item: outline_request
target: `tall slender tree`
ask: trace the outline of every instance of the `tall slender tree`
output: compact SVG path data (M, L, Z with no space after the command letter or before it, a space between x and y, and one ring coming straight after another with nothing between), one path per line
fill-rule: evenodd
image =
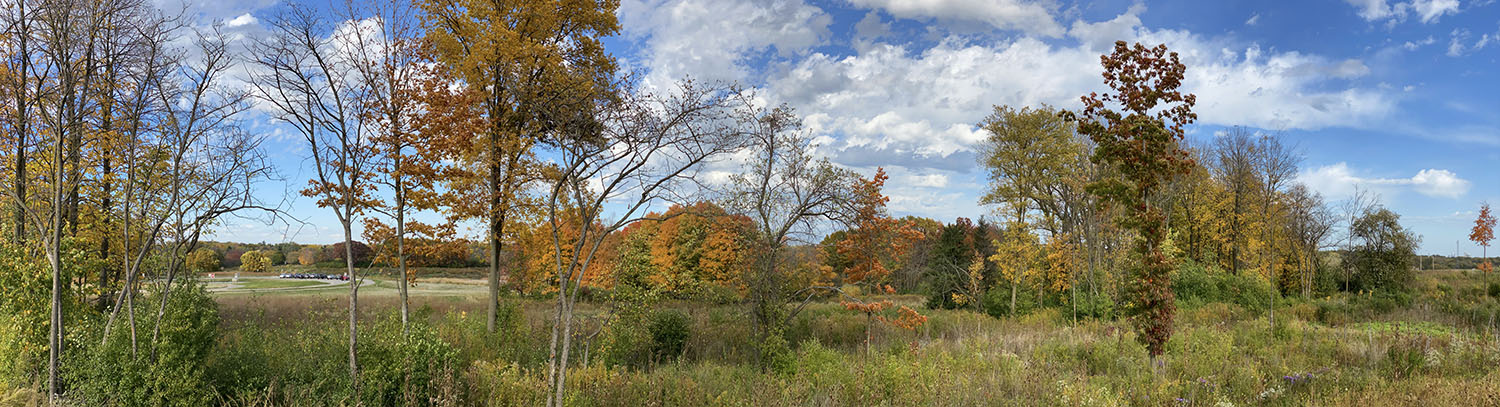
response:
M494 332L507 221L535 178L528 162L533 145L565 132L561 127L577 111L589 111L595 96L608 94L614 83L615 61L604 50L599 38L614 35L619 29L615 11L619 2L604 0L556 0L534 1L478 0L424 0L419 3L428 38L432 42L439 62L449 65L466 85L483 94L480 101L484 124L473 140L459 145L468 147L457 157L469 163L453 173L451 212L459 217L484 219L488 225L487 240L490 247L489 298L487 302L487 331Z
M301 194L318 199L318 206L332 209L343 231L345 268L349 279L348 354L351 394L359 394L357 351L358 290L360 282L353 253L353 226L375 202L372 197L374 157L378 151L366 131L368 126L359 111L358 96L368 91L368 85L356 74L355 59L343 51L351 48L356 29L349 27L339 30L332 27L315 11L294 4L269 20L270 36L259 39L251 48L261 72L252 78L258 97L272 107L274 117L290 126L304 137L314 168L314 176Z
M1154 363L1160 357L1171 334L1175 307L1170 283L1171 261L1163 253L1162 246L1166 238L1165 215L1151 200L1162 185L1178 174L1185 173L1197 164L1179 145L1184 136L1183 127L1197 119L1191 110L1197 97L1180 91L1186 68L1175 52L1169 52L1165 45L1149 47L1117 41L1111 54L1101 56L1104 81L1115 93L1101 95L1094 93L1082 97L1083 111L1068 116L1078 121L1080 133L1087 135L1097 144L1092 160L1117 170L1122 176L1091 184L1089 190L1108 202L1121 206L1126 212L1117 221L1138 235L1134 250L1140 257L1140 265L1134 266L1129 310L1140 341L1146 345Z

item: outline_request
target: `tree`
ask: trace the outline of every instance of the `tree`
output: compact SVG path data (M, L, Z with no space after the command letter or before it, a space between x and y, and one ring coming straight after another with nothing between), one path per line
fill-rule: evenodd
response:
M297 259L298 263L304 266L311 266L317 263L319 258L318 257L319 250L313 247L304 247L297 252Z
M1286 225L1289 235L1295 238L1298 246L1301 250L1301 259L1300 284L1304 298L1310 298L1313 284L1313 278L1319 267L1318 251L1325 247L1324 243L1331 233L1338 220L1336 215L1325 205L1321 196L1299 184L1292 187L1286 198L1290 208L1290 218Z
M1247 243L1248 229L1252 226L1250 220L1251 199L1258 188L1257 184L1259 180L1256 173L1257 146L1249 130L1242 127L1233 127L1227 133L1216 138L1212 146L1212 169L1219 182L1224 185L1230 203L1224 221L1227 227L1225 239L1227 243L1228 253L1224 260L1231 273L1238 275L1243 266Z
M1480 212L1477 218L1468 239L1482 247L1482 256L1484 260L1479 267L1483 272L1488 273L1494 268L1487 259L1487 248L1494 237L1494 230L1497 221L1495 216L1491 214L1490 206L1486 201L1480 205Z
M981 146L981 161L989 170L990 184L986 193L981 199L981 204L1010 205L1021 203L1042 213L1043 228L1055 233L1067 233L1079 228L1081 219L1081 205L1072 205L1069 198L1082 192L1082 183L1078 182L1087 170L1086 149L1075 134L1075 123L1067 121L1054 109L1045 106L1039 109L1024 108L1017 110L1007 106L996 106L992 114L978 125L988 134Z
M836 243L836 253L847 261L848 267L843 273L843 283L866 287L867 292L895 293L888 280L892 270L916 241L924 238L911 222L890 218L885 207L889 199L881 192L887 178L882 167L878 169L871 179L857 179L851 187L852 192L846 209L850 214L848 223L851 227L845 238ZM926 317L905 306L896 307L891 301L870 301L853 296L838 287L829 287L848 299L840 301L848 309L866 314L866 352L870 351L874 319L905 329L913 329L926 321ZM899 316L892 318L875 315L893 307Z
M1009 311L1011 315L1016 315L1016 301L1019 287L1024 279L1035 276L1039 270L1037 266L1040 249L1036 235L1030 232L1030 225L1023 220L1019 219L1011 221L1006 227L1002 238L994 242L996 249L995 253L990 256L990 260L999 266L1001 274L1010 285L1010 296Z
M1413 270L1414 252L1421 240L1414 233L1399 224L1400 215L1376 204L1367 210L1353 222L1351 241L1356 242L1348 260L1353 266L1355 271L1353 284L1360 290L1402 291L1407 289L1414 276Z
M207 273L216 272L221 270L221 265L219 255L216 251L206 248L200 248L190 253L187 260L187 266L189 270L195 273Z
M260 73L252 76L252 84L261 99L269 105L274 118L294 128L307 143L315 175L301 194L317 199L318 206L331 209L343 229L345 266L349 281L348 352L351 394L359 394L357 353L358 278L353 251L353 225L375 203L371 195L374 186L371 180L376 150L372 140L363 133L369 125L361 114L358 96L368 91L370 84L349 73L358 72L357 61L339 50L351 48L355 33L332 30L316 12L301 6L293 5L268 20L270 35L257 40L252 47ZM333 32L327 39L322 33Z
M357 265L367 264L371 261L374 251L370 246L358 241L349 241L347 242L339 242L326 246L323 250L320 258L332 261L344 261L352 256L352 261Z
M550 225L558 293L550 341L548 371L549 405L562 405L573 334L574 306L583 286L582 281L611 234L634 222L662 220L640 218L652 204L679 203L689 200L685 193L702 189L697 177L700 164L741 149L745 144L741 125L758 118L748 107L753 95L731 86L700 87L687 80L664 96L640 90L600 98L594 107L576 112L564 126L571 134L555 140L556 170L547 200L546 223ZM577 230L577 239L563 241L563 231ZM564 245L572 247L565 255Z
M470 164L449 175L456 185L470 188L449 188L456 195L449 201L454 214L464 218L480 218L487 221L490 250L489 296L487 331L494 332L503 242L508 216L512 215L535 176L530 157L532 145L554 133L572 131L565 126L576 112L591 111L595 98L612 92L615 61L605 52L599 39L613 35L619 30L616 14L617 2L578 1L496 2L490 0L420 1L427 37L435 48L437 60L448 67L481 96L477 107L483 120L479 132L453 135L478 138L454 144L462 149L458 157Z
M1261 178L1259 183L1262 187L1262 205L1260 216L1269 221L1278 218L1276 211L1280 206L1276 204L1281 191L1296 174L1298 164L1302 159L1293 148L1282 143L1280 137L1276 135L1261 136L1257 143L1253 166ZM1276 268L1268 258L1274 255L1274 242L1270 234L1279 229L1263 223L1261 243L1263 247L1261 259L1262 270L1274 286L1278 286ZM1268 305L1268 319L1270 326L1275 327L1274 311L1275 300ZM1273 292L1278 298L1281 292L1279 289Z
M271 259L268 253L264 251L257 250L246 252L241 258L241 263L240 270L246 272L266 272L270 270L271 264Z
M418 209L434 209L429 204L436 164L429 159L433 155L408 152L412 145L420 143L418 125L413 122L420 116L422 86L416 76L432 72L422 68L422 63L429 62L413 21L410 3L404 1L372 2L363 8L350 1L344 10L355 34L347 36L348 49L365 91L358 94L361 119L371 125L373 146L378 152L377 170L387 176L378 179L391 188L391 201L373 206L392 217L394 225L394 258L398 273L403 277L398 282L403 335L410 335L407 256L407 213L414 202ZM366 218L367 228L381 223L376 217ZM418 189L416 203L411 196L414 188Z
M745 132L749 140L749 168L733 176L723 192L724 207L731 212L749 217L754 222L756 239L752 244L754 266L747 280L748 291L746 300L752 305L758 346L755 350L758 364L765 371L787 349L782 334L785 325L800 311L800 307L789 312L785 308L789 292L785 286L792 269L788 263L788 245L808 237L818 222L837 219L852 174L814 156L811 138L801 130L802 124L790 107L779 106L755 112L753 121ZM806 292L808 299L817 293Z
M1095 163L1112 166L1121 176L1089 184L1089 191L1126 211L1116 220L1120 225L1137 233L1135 251L1140 257L1140 265L1134 267L1134 277L1130 282L1131 297L1129 311L1141 341L1146 345L1153 361L1161 355L1171 334L1175 307L1170 282L1171 262L1162 252L1162 244L1166 238L1165 218L1161 210L1150 201L1161 185L1176 175L1186 173L1196 164L1178 144L1184 136L1183 127L1197 119L1191 109L1196 100L1195 95L1179 92L1185 69L1176 52L1170 52L1163 44L1149 49L1139 43L1129 47L1124 41L1117 41L1112 54L1101 56L1105 82L1115 93L1102 95L1095 93L1082 97L1084 108L1081 113L1067 115L1079 123L1079 132L1089 136L1097 146L1092 159ZM1106 104L1123 106L1125 114L1111 110Z

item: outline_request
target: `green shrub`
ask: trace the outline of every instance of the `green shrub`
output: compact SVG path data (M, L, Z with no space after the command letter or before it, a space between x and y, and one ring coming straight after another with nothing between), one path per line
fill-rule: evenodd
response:
M1500 298L1500 283L1493 282L1488 285L1487 293L1490 297Z
M981 299L981 306L986 314L999 318L1007 316L1025 315L1038 308L1037 299L1034 290L1023 287L1016 290L1014 315L1011 309L1011 288L1002 285L998 285L987 291Z
M1077 299L1077 313L1082 318L1087 318L1106 319L1113 318L1115 305L1113 300L1107 294L1103 293L1091 294L1080 288ZM1070 313L1073 310L1069 308Z
M1179 302L1188 305L1199 305L1214 302L1220 302L1236 304L1251 310L1266 309L1277 295L1273 286L1259 277L1246 274L1234 275L1214 267L1205 267L1194 262L1187 262L1178 268L1173 276L1172 289Z
M1407 307L1412 303L1413 297L1411 294L1402 290L1378 290L1365 296L1359 297L1360 304L1367 307L1377 313L1388 313L1400 307Z
M365 405L430 405L452 391L444 383L451 383L462 367L456 348L443 339L438 330L424 322L427 318L414 318L410 325L410 336L404 335L398 316L388 315L361 323L359 332L360 394L350 395L347 337L347 325L327 322L297 321L285 324L269 324L265 321L252 322L231 328L224 335L210 360L212 384L222 398L233 400L260 400L257 404L280 405L354 405L356 399Z
M200 283L188 279L170 292L165 313L160 322L160 338L154 342L150 340L153 329L157 326L155 306L160 300L160 293L152 293L137 304L152 304L138 309L139 326L138 351L132 352L129 329L114 329L105 345L99 347L96 336L89 344L76 347L87 362L73 364L65 371L71 397L85 405L122 405L195 406L212 404L216 397L215 390L207 373L209 356L215 345L219 320L217 305Z
M652 340L652 349L653 357L658 361L675 360L683 351L686 343L691 333L690 321L688 317L680 311L672 310L664 310L654 313L648 327Z

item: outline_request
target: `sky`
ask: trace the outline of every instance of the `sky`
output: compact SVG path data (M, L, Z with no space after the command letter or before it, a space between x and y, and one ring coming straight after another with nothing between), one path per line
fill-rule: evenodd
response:
M617 15L623 31L604 42L625 71L640 74L642 86L665 87L680 79L736 81L752 88L768 102L792 105L829 160L867 175L882 166L891 177L886 186L892 214L931 217L942 221L991 215L995 208L977 204L988 181L974 151L985 135L975 126L997 105L1078 108L1080 95L1104 90L1098 60L1116 40L1167 45L1187 66L1185 90L1197 95L1199 122L1187 129L1190 140L1209 141L1234 125L1256 132L1279 133L1303 155L1298 180L1333 202L1347 198L1356 187L1373 191L1423 239L1422 254L1480 254L1466 238L1481 201L1500 202L1500 63L1500 5L1493 0L1124 1L922 0L622 0ZM299 196L287 200L288 214L302 221L270 223L237 219L215 231L215 240L327 243L343 239L332 213ZM254 111L246 125L267 137L266 146L279 167L281 179L262 183L260 195L273 203L301 188L311 173L300 138ZM253 38L279 3L267 0L234 0L186 6L201 27L217 20L242 38Z

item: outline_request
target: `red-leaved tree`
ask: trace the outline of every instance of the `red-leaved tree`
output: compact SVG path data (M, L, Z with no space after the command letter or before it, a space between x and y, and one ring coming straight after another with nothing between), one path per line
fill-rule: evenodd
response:
M1488 203L1481 203L1480 212L1471 231L1469 239L1482 247L1482 256L1484 260L1478 267L1483 272L1488 273L1493 270L1493 265L1487 260L1487 248L1494 237L1494 229L1497 220L1491 213L1490 207Z
M1175 308L1169 279L1173 266L1162 250L1167 231L1163 211L1150 201L1160 186L1178 174L1185 174L1197 164L1179 144L1184 136L1183 126L1193 122L1197 116L1191 110L1196 98L1180 91L1185 69L1176 52L1169 52L1165 45L1148 48L1140 44L1129 45L1117 40L1112 54L1101 56L1105 82L1115 93L1102 95L1095 93L1082 97L1084 107L1081 113L1066 115L1079 123L1078 130L1097 144L1092 160L1096 163L1114 168L1120 175L1090 184L1088 190L1109 205L1117 205L1125 210L1117 220L1120 226L1138 233L1134 249L1141 259L1129 284L1130 294L1127 310L1138 333L1153 360L1161 355L1171 334Z

